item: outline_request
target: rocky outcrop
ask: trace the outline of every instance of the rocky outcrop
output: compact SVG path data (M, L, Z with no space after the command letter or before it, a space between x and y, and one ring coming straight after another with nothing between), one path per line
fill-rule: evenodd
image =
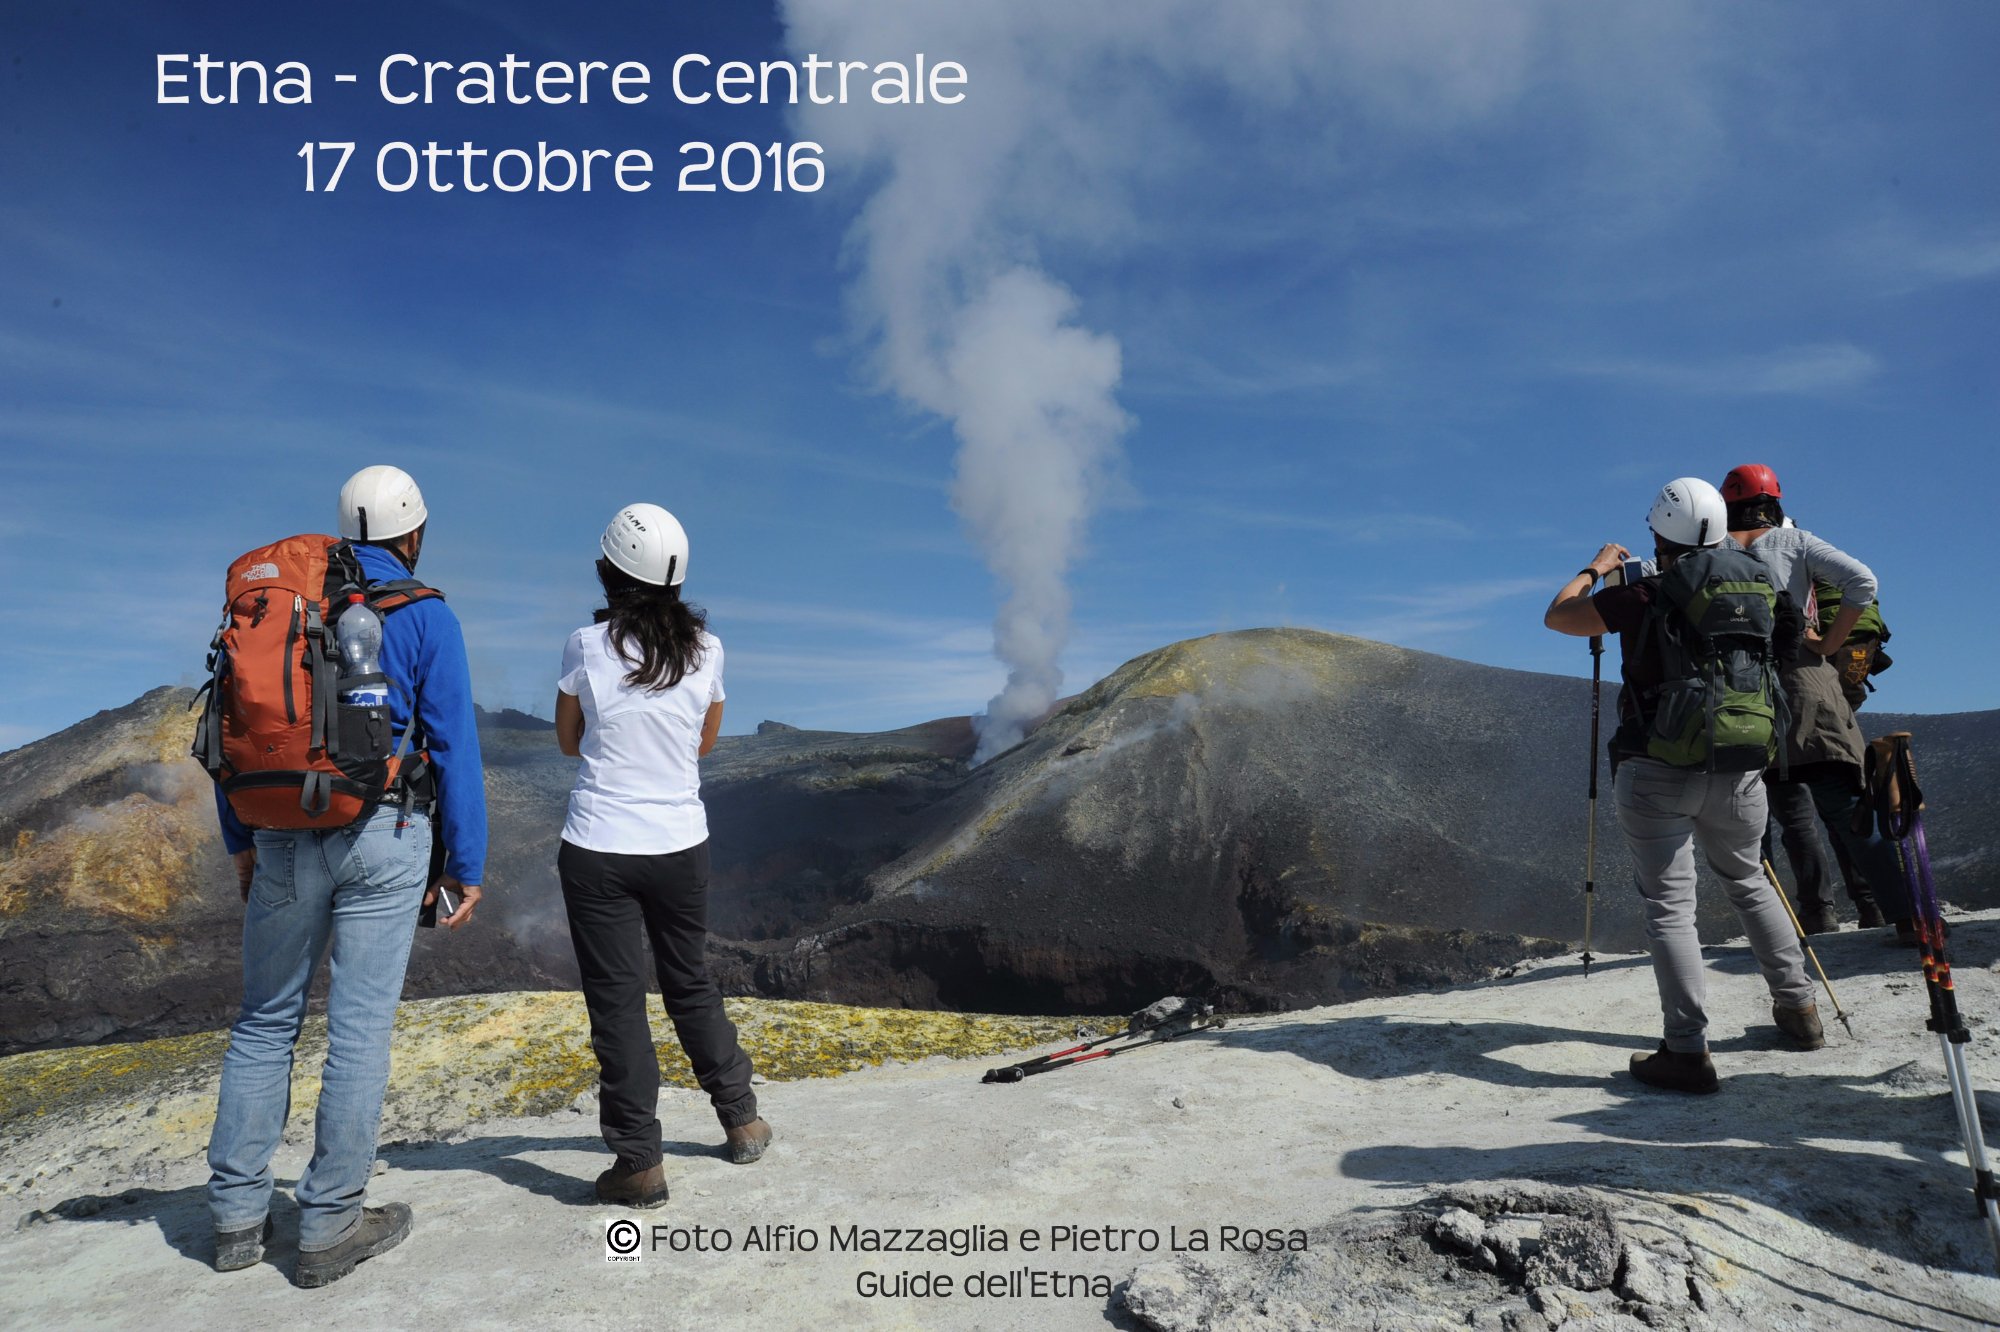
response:
M1302 1332L1334 1326L1359 1332L1400 1332L1414 1328L1463 1328L1531 1332L1570 1325L1610 1332L1762 1328L1724 1288L1733 1277L1687 1240L1685 1221L1666 1205L1593 1188L1563 1188L1516 1180L1457 1185L1418 1205L1260 1240L1249 1260L1221 1268L1194 1256L1142 1265L1118 1288L1116 1299L1150 1332Z

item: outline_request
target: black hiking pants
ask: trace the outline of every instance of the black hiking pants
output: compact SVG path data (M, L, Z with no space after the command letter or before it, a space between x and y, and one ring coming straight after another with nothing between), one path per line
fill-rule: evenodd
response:
M646 1169L662 1160L661 1129L657 1116L660 1070L646 1008L648 944L666 1010L695 1075L725 1129L746 1125L758 1117L751 1065L706 968L706 900L709 876L708 843L670 854L634 855L592 851L563 841L557 865L591 1027L593 1049L600 1064L600 1123L606 1143L627 1168Z
M1775 864L1772 843L1774 830L1779 836L1794 875L1798 908L1802 914L1832 907L1828 859L1820 835L1820 817L1808 782L1796 778L1780 781L1770 773L1765 776L1770 818L1763 836L1763 857Z
M1872 825L1863 833L1855 833L1851 822L1863 800L1859 779L1849 767L1809 771L1806 781L1827 834L1841 855L1849 898L1859 907L1865 900L1874 902L1885 918L1892 923L1908 923L1914 914L1904 883L1901 864L1894 844L1882 838ZM1848 873L1850 864L1857 873Z
M1831 881L1819 833L1822 825L1836 853L1847 895L1856 908L1874 904L1891 923L1907 922L1912 915L1894 846L1872 830L1855 834L1850 823L1862 798L1858 779L1850 765L1830 764L1792 764L1792 780L1781 783L1768 773L1766 779L1772 818L1765 835L1764 855L1770 859L1773 831L1780 831L1798 883L1799 907L1831 903Z

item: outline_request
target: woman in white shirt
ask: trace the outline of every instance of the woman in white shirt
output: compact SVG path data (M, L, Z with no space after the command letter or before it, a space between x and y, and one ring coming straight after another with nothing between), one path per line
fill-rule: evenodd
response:
M706 968L707 829L696 761L714 746L723 714L722 645L706 629L704 614L681 599L689 543L679 522L659 505L633 504L621 510L603 534L598 571L608 604L566 643L556 704L557 739L563 753L581 758L557 862L601 1074L599 1122L617 1162L596 1180L597 1198L607 1203L648 1208L668 1201L657 1109L660 1075L645 1003L648 942L667 1013L727 1136L726 1151L738 1164L757 1160L772 1139L751 1087L752 1067Z

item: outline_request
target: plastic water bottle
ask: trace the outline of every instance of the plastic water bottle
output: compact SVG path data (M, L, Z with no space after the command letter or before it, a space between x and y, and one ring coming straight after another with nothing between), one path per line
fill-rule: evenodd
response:
M347 706L366 707L385 706L388 702L388 690L381 680L350 684L352 678L381 674L382 623L379 615L366 605L362 594L349 595L349 603L335 621L336 641L340 662L337 689L339 703Z

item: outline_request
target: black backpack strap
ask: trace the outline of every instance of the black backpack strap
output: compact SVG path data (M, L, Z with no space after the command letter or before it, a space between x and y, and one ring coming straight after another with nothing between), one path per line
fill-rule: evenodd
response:
M1648 603L1646 616L1642 620L1634 654L1637 659L1645 660L1649 653L1658 652L1661 680L1665 682L1684 677L1690 668L1690 655L1679 630L1689 626L1673 623L1676 616L1685 621L1680 604L1665 593L1662 587L1656 587L1654 599Z
M1789 696L1775 662L1775 651L1767 648L1763 658L1766 686L1773 703L1773 724L1777 746L1776 764L1780 783L1789 780L1789 754L1792 718Z
M386 616L418 601L434 598L443 599L444 593L414 577L371 583L364 590L366 603L380 615Z
M326 595L329 602L333 602L347 592L363 590L369 582L351 541L341 540L328 548L328 565Z
M315 769L304 772L300 801L301 807L308 816L316 818L328 811L333 790L333 778L331 774Z
M308 602L306 609L307 664L311 672L312 704L310 746L323 749L329 758L335 757L339 749L338 728L335 712L338 668L338 655L332 644L332 636L323 620L318 603Z

